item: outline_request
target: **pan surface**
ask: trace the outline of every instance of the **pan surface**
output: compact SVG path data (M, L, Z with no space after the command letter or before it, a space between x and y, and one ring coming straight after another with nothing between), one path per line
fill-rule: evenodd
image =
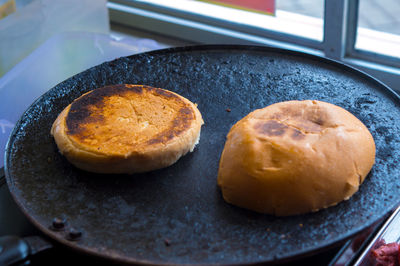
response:
M371 225L399 204L400 186L400 142L400 114L399 97L385 86L367 75L339 63L310 55L278 49L244 46L197 46L162 50L122 58L96 66L61 83L39 98L25 113L17 124L9 140L6 152L6 179L15 200L33 224L53 239L79 251L128 263L169 264L241 264L284 261L308 255L343 241ZM358 192L349 200L316 213L282 218L259 214L232 206L224 202L216 183L219 159L230 127L249 112L277 101L315 99L329 102L347 109L365 123L374 137L377 149L376 163ZM63 108L83 93L101 86L121 83L143 84L166 89L176 92L198 104L205 123L202 129L200 142L193 153L187 155L168 168L144 174L130 175L103 175L88 173L74 168L59 153L50 132L51 125ZM67 221L65 230L51 230L51 223L56 216ZM75 239L67 232L72 228L83 233Z

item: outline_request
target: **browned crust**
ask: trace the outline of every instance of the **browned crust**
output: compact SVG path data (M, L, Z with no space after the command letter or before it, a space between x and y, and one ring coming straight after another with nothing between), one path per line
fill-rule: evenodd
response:
M64 109L53 124L51 131L62 154L75 165L85 170L102 173L126 173L143 172L161 168L172 164L182 156L193 149L199 140L201 126L203 122L201 114L195 105L187 99L173 92L166 90L143 85L120 84L103 87L85 93Z
M171 92L158 88L142 85L119 84L119 85L106 86L92 91L75 100L71 105L70 109L66 118L67 134L71 135L78 139L83 140L88 137L85 129L88 124L91 124L101 122L104 118L101 112L95 112L105 107L104 101L106 97L115 96L120 96L122 97L129 92L139 95L143 94L144 92L155 94L170 100L172 99L182 106L178 111L178 114L173 121L172 127L169 128L159 133L147 142L149 145L162 143L162 145L186 131L190 126L195 116L193 109L178 96Z
M375 157L375 145L372 136L364 124L349 112L335 105L319 101L296 101L280 102L252 112L234 125L228 134L224 149L221 156L218 175L218 184L221 188L225 200L232 204L259 212L282 216L291 215L315 211L334 205L343 200L349 199L357 190L373 166Z
M173 121L172 123L172 127L168 128L168 129L161 132L155 136L151 139L147 141L148 146L149 145L161 143L166 143L175 137L179 136L181 134L187 130L190 126L195 116L193 111L190 107L186 106L185 106L181 108L180 108L176 117Z

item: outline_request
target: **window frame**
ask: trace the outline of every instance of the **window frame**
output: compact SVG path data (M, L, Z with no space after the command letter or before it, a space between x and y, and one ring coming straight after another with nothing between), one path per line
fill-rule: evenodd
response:
M358 20L359 0L325 0L324 5L323 41L319 41L270 30L262 29L178 10L142 1L124 0L109 0L108 5L110 19L111 23L116 23L136 29L174 38L195 44L237 44L264 45L289 49L326 57L351 65L379 79L398 92L400 92L399 80L400 76L400 59L357 49L355 47Z

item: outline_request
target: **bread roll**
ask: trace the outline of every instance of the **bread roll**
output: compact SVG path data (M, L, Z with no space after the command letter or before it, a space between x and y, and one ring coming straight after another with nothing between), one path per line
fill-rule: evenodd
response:
M357 190L373 166L375 158L375 144L372 136L364 124L343 108L324 102L313 100L280 102L252 112L234 125L229 132L220 161L218 176L218 184L222 191L224 200L232 204L258 212L282 216L300 214L316 211L336 204L343 200L349 199Z
M131 173L144 172L166 167L176 162L180 157L193 150L199 140L201 127L203 123L202 117L196 106L184 97L170 91L147 86L126 84L107 86L93 90L76 99L62 111L51 128L51 132L60 151L73 165L84 170L99 173Z

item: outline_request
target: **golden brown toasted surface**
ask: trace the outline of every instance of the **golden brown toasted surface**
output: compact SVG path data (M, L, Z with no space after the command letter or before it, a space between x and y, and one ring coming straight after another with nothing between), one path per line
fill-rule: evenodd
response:
M92 91L75 100L71 105L66 118L66 133L70 139L89 150L103 153L124 155L134 150L138 152L142 149L148 149L152 146L163 145L189 128L196 117L190 102L170 91L141 85L130 85L124 84L104 87Z
M292 101L277 103L264 108L253 111L233 126L228 135L221 158L218 176L218 184L221 188L226 201L235 205L260 212L278 215L290 215L314 211L334 205L343 200L348 199L356 192L372 167L375 157L375 145L372 136L363 123L350 113L342 108L325 102L309 101Z
M84 170L99 173L134 173L145 172L170 166L187 153L193 151L200 138L201 127L204 123L201 114L196 105L187 99L171 91L140 85L122 84L124 85L114 85L96 89L85 94L80 97L62 111L52 125L51 132L59 150L73 165Z

